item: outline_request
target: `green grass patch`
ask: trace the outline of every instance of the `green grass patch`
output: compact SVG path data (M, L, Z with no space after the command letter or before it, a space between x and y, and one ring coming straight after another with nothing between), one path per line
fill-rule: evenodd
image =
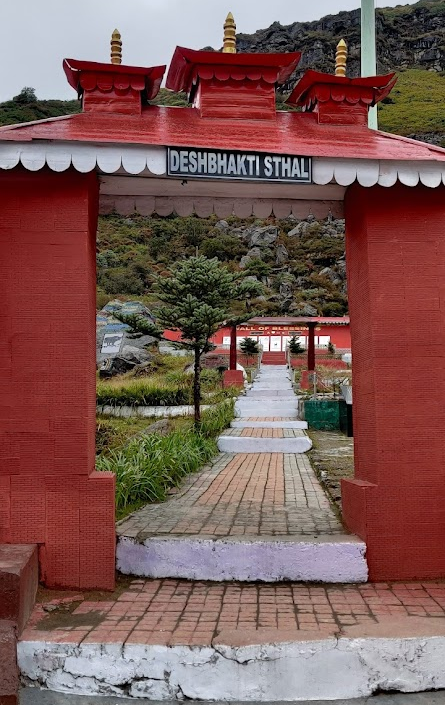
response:
M187 405L191 403L191 388L185 384L181 386L174 382L168 382L158 377L153 378L129 379L121 379L108 382L99 382L97 386L97 405L102 406L172 406Z
M445 97L445 75L420 69L411 69L400 73L398 81L385 103L379 105L379 129L400 135L421 134L432 132L445 135L445 113L444 109Z
M185 476L198 470L217 454L216 436L229 425L234 416L234 400L229 400L210 410L203 413L201 426L199 432L194 429L192 421L182 421L179 427L166 436L157 433L132 439L122 447L109 449L96 458L96 467L97 471L110 471L116 473L116 506L118 519L148 503L165 501L170 488L177 486Z
M176 362L170 366L167 362L156 362L156 373L141 377L134 377L131 373L105 381L99 379L97 383L97 405L102 406L172 406L189 405L193 403L193 375L184 371L184 359L178 364L178 358L172 358ZM203 403L216 403L234 395L232 390L222 390L221 374L216 369L203 369L201 375L201 388L203 396Z

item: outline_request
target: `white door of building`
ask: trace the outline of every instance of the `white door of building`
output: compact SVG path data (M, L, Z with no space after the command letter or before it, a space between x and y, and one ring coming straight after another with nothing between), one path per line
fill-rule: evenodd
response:
M281 336L271 336L270 341L270 351L276 351L281 352L282 339Z
M269 352L269 346L270 340L269 336L259 336L258 341L261 346L262 346L263 350L263 352Z

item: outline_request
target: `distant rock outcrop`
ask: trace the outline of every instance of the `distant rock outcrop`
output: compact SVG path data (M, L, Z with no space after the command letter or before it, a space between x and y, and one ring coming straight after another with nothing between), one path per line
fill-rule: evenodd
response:
M101 376L109 377L129 371L138 366L142 368L150 362L152 355L148 352L147 347L157 342L153 337L133 332L131 328L113 316L117 312L126 315L140 314L152 322L154 321L152 314L142 303L133 301L125 302L115 300L108 303L96 316L96 353L97 363Z

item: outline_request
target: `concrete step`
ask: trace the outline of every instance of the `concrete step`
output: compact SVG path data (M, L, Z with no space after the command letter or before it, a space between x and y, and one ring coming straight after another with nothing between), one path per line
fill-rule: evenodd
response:
M242 429L247 428L265 428L294 429L299 429L306 430L308 426L307 422L298 420L292 421L259 421L237 420L231 422L231 428L238 428Z
M257 537L250 539L245 537L175 536L171 535L148 537L141 543L134 539L123 536L119 538L117 546L117 568L122 574L156 578L180 578L192 580L215 581L274 582L291 581L339 583L367 582L367 566L365 558L366 545L354 535L336 534L316 538L304 536Z
M281 384L271 381L270 383L262 382L261 381L253 384L251 388L255 390L262 390L266 391L269 390L278 390L282 391L293 390L293 387L290 381L286 383Z
M246 398L264 399L275 398L278 400L283 399L291 399L295 398L295 392L291 389L287 390L261 389L251 388L246 394Z
M297 399L291 403L279 401L275 401L267 400L267 402L262 402L257 399L249 399L245 397L238 399L235 405L235 416L240 417L287 417L293 419L298 417L298 404Z
M221 435L218 439L218 447L221 452L230 453L286 453L297 454L304 453L310 450L312 446L312 442L310 438L305 435L300 437L286 438L261 438L253 437Z

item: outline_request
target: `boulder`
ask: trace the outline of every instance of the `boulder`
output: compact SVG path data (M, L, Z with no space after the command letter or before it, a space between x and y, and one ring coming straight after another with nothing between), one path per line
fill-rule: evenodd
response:
M277 265L281 265L288 261L289 257L288 251L287 250L285 246L281 244L279 244L276 249L276 263Z
M296 227L291 230L288 234L289 237L300 237L300 236L305 234L308 229L310 225L307 221L301 221Z
M290 312L298 316L306 316L310 317L319 315L317 309L313 306L307 303L303 303L299 302L301 303L296 303L292 304L289 308L289 312Z
M248 265L250 261L257 259L262 259L263 255L262 251L259 247L255 247L250 250L241 258L240 263L240 268L243 269Z
M274 226L268 226L264 227L255 227L252 231L249 243L251 247L259 246L257 247L267 247L275 243L278 237L278 228Z
M293 291L291 284L288 282L283 282L280 286L279 292L281 297L285 299L290 298L292 297Z
M341 283L341 279L338 274L338 273L333 270L333 269L329 267L326 267L319 271L320 275L325 277L330 280L333 284L337 284L336 285Z
M226 220L220 220L215 224L215 228L219 230L224 232L228 230L229 229L229 225Z

